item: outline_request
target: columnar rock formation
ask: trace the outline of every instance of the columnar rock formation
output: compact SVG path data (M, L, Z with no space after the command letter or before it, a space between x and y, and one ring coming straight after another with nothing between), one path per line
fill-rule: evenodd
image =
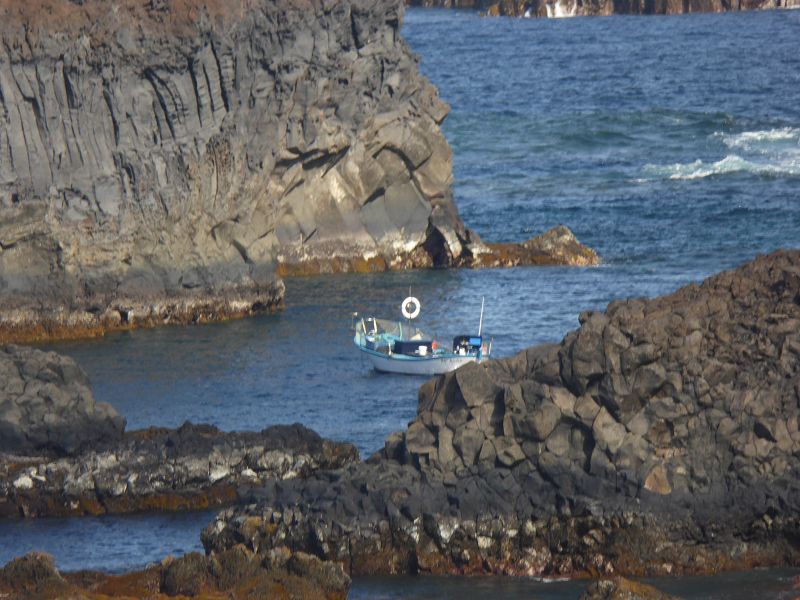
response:
M207 550L217 552L241 542L259 553L280 544L346 563L352 573L428 572L494 572L515 574L612 573L640 574L702 572L761 564L800 564L800 251L779 251L661 298L611 302L606 311L581 314L581 326L557 344L532 347L511 358L470 365L428 382L421 388L418 414L406 431L389 437L384 450L364 463L285 486L270 485L253 494L251 506L222 513L203 535Z
M608 16L614 14L650 15L655 14L675 14L753 10L800 7L800 0L409 0L407 4L419 6L451 8L469 8L478 9L491 16L506 16L555 18L577 16Z
M282 301L281 274L472 264L474 257L490 250L462 224L451 198L451 153L438 127L449 111L430 83L419 74L416 60L399 34L403 10L401 1L208 0L118 1L111 11L103 0L0 0L0 259L0 339L85 335L111 328L217 319L278 307ZM597 261L592 252L576 261Z

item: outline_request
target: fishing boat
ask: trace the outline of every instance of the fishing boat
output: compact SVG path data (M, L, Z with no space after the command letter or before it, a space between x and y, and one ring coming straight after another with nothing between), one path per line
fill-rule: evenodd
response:
M420 315L421 304L417 298L409 295L401 305L401 312L406 321L395 321L370 317L363 318L354 313L355 345L370 362L377 371L392 373L430 376L446 373L470 362L480 362L488 358L491 352L491 342L483 343L482 332L484 304L482 300L478 335L457 335L452 342L452 347L444 347L430 335L413 325L411 321Z

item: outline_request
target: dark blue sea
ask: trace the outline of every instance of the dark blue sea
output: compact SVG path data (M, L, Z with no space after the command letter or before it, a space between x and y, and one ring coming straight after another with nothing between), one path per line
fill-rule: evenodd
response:
M302 422L327 437L354 442L365 457L382 446L386 434L403 428L415 413L420 378L374 374L350 344L352 312L394 317L409 289L422 301L422 324L442 338L477 330L481 298L487 299L484 329L498 355L510 355L534 343L560 340L576 323L580 310L601 309L614 298L660 295L780 247L800 247L800 11L767 11L735 14L535 20L479 17L473 11L408 10L403 33L452 111L442 127L454 151L455 198L465 222L488 241L520 241L555 225L564 224L602 256L597 268L528 268L329 276L287 280L286 310L280 314L221 324L115 334L101 340L52 346L76 358L90 375L96 399L112 403L128 420L128 429L193 421L213 423L225 429L258 429L276 423ZM200 548L199 532L212 513L0 523L0 563L33 548L52 552L62 569L128 570L166 556ZM501 579L423 578L357 580L352 598L575 598L582 585ZM661 588L688 598L784 598L793 572L770 570L700 579L659 580Z

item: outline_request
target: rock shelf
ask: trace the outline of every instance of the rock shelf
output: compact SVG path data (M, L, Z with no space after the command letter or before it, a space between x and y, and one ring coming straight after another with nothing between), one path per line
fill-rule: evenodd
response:
M358 451L352 444L329 442L301 425L273 426L258 432L222 432L212 426L187 423L176 429L154 428L126 433L121 440L102 449L91 449L69 456L57 458L10 455L0 456L0 516L45 517L197 510L234 504L245 497L249 488L262 485L268 480L280 480L306 476L318 469L334 469L358 461Z

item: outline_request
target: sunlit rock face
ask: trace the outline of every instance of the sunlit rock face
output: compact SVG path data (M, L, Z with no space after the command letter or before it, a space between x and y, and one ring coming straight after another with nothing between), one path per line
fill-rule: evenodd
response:
M17 3L0 1L0 268L0 303L4 329L44 324L41 337L58 328L84 331L145 322L209 320L280 306L283 291L275 271L281 266L325 260L339 270L372 268L372 263L426 266L433 252L445 264L459 254L467 235L450 200L451 154L438 126L448 111L431 84L418 73L416 61L399 34L403 6L398 2L250 1L235 4L210 1L116 2L112 11L101 0ZM435 247L422 245L435 234Z

